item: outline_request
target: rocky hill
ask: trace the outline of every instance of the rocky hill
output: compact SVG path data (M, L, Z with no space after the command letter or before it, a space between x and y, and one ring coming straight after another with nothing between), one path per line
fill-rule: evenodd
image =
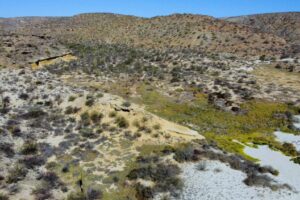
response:
M10 19L0 20L0 24L8 29L20 33L32 33L42 35L50 35L64 42L71 43L82 43L91 42L117 44L124 44L135 47L163 49L168 48L187 49L196 49L202 52L213 53L236 54L243 57L267 55L274 56L283 54L289 51L289 46L283 38L267 33L263 33L253 30L251 27L230 22L203 15L177 14L166 16L150 18L140 18L132 16L128 16L111 14L83 14L68 18L20 18Z
M281 13L263 14L246 16L232 17L226 19L227 21L234 22L252 27L260 31L273 34L285 39L289 43L293 44L294 51L298 53L300 52L300 12L292 12L288 13Z

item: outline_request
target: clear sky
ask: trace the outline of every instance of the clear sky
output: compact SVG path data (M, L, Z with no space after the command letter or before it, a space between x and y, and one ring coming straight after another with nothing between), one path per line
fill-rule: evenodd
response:
M134 15L137 16L150 17L160 15L166 15L174 13L187 13L211 15L211 16L220 17L234 16L259 13L281 12L294 11L300 11L300 0L0 0L0 17L32 16L69 16L81 13L96 12L105 12Z

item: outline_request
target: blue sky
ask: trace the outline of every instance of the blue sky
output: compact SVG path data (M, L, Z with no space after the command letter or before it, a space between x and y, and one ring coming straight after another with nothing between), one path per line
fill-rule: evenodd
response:
M105 12L134 15L146 17L150 17L160 15L166 15L174 13L184 13L203 14L218 17L235 16L248 14L277 12L296 11L300 11L300 0L0 0L0 17L32 16L71 16L79 13L96 12Z

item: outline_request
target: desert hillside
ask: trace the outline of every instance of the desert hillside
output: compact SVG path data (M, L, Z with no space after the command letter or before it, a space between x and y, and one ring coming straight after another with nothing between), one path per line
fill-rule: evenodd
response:
M92 13L66 17L34 17L0 18L0 200L211 200L215 199L246 200L300 200L300 96L299 13L260 15L221 19L202 15L178 14L148 18L106 13Z
M161 49L162 48L187 48L210 53L225 53L236 54L247 57L251 56L264 55L277 56L282 54L289 50L289 46L284 39L269 33L255 31L250 27L233 23L207 16L184 14L176 14L168 16L149 18L141 18L129 16L110 14L83 14L68 18L25 18L3 19L1 24L6 28L3 29L23 33L32 33L41 35L46 34L60 39L61 41L70 43L87 42L91 42L117 44L124 44L136 47L151 48Z
M284 39L288 42L292 44L294 49L295 53L299 53L300 49L300 12L293 12L289 13L282 13L264 14L245 16L235 17L231 17L226 19L227 21L234 22L252 27L256 29L261 32L269 33L274 34Z

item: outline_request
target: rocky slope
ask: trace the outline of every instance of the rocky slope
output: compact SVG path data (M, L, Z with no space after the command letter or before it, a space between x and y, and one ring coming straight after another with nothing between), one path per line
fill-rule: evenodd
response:
M261 32L262 31L266 33L274 34L280 37L285 39L285 40L293 45L293 49L294 53L300 53L300 12L292 12L290 13L282 13L264 14L245 16L234 17L226 18L227 21L234 22L252 27Z
M0 36L0 66L20 67L24 67L32 64L37 65L41 61L45 60L49 60L60 57L70 54L70 50L65 47L57 42L52 38L48 36L30 34L17 34L10 32L2 32Z
M46 34L59 38L65 42L72 43L96 42L100 43L123 44L131 46L149 48L188 48L209 53L229 53L247 57L252 56L266 55L277 56L289 51L289 46L284 39L268 33L264 33L256 32L250 27L233 23L207 16L197 15L185 15L177 14L161 17L147 18L110 14L84 14L68 18L25 18L7 19L2 21L2 26L6 26L8 30L14 30L15 32L32 33L42 35Z

